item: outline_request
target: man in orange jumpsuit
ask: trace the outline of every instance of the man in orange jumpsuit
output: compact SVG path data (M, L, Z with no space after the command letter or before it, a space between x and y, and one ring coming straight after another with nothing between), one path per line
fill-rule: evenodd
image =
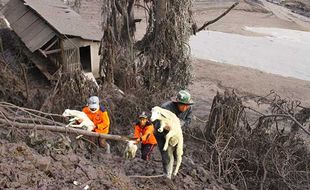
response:
M87 115L93 122L96 127L94 130L95 132L103 134L108 134L109 132L110 122L109 118L108 113L104 106L100 106L99 102L99 98L96 96L92 96L88 99L88 103L86 107L84 107L82 111L87 114ZM106 152L109 153L110 153L110 146L106 141L105 139L101 138L98 139L99 145L99 146L104 147L106 148Z
M145 112L141 112L143 113L140 116L139 114L139 119L135 126L134 138L137 139L137 142L141 142L141 158L144 160L149 160L150 158L151 153L156 145L157 143L156 139L153 133L154 133L154 127L152 123L148 118Z

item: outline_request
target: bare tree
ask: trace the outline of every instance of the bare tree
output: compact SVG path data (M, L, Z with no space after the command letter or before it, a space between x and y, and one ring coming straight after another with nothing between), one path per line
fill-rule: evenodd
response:
M145 1L143 6L148 12L148 24L146 33L142 40L134 42L135 22L139 20L134 18L134 5L139 5L133 0L106 0L103 4L102 12L103 18L103 26L104 34L101 45L101 62L100 73L104 81L110 83L114 83L124 90L137 86L138 79L142 79L142 86L146 87L151 90L169 86L176 88L184 87L188 84L190 77L190 69L188 40L191 33L190 14L191 0L176 0L166 1L162 0L154 1Z

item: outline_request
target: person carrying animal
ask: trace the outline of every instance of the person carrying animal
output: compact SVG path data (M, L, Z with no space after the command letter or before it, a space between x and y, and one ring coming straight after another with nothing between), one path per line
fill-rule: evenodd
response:
M168 110L175 114L180 120L182 130L183 130L189 126L192 120L192 106L194 103L191 98L191 97L190 93L184 90L180 90L175 98L174 96L171 101L166 102L160 106L160 107ZM169 131L169 126L165 126L164 131L160 133L158 130L161 124L157 121L154 122L155 130L155 135L160 153L161 153L163 169L165 174L167 174L167 166L169 161L169 157L167 151L164 151L163 149L166 142L166 136Z
M154 127L152 123L148 118L148 117L145 112L143 112L139 115L139 119L135 124L134 129L135 127L134 135L134 139L136 139L136 142L139 143L141 142L141 158L144 160L150 160L150 156L153 150L157 143L156 139L153 133L154 133Z
M94 123L95 127L93 131L99 133L104 134L108 134L109 132L110 125L110 121L107 110L106 110L104 106L100 106L99 102L99 98L96 96L91 96L88 100L87 106L82 109L82 110L88 117ZM106 141L105 139L101 138L99 138L98 141L100 147L105 147L107 153L110 153L110 146Z
M162 151L166 151L168 155L168 161L169 161L166 169L167 173L164 175L170 179L171 179L172 175L176 176L179 170L180 164L181 166L183 151L183 133L181 127L180 120L175 114L168 110L157 106L156 106L152 108L151 122L152 121L156 121L157 119L160 123L160 126L158 130L159 133L163 132L165 127L169 125L169 132L166 134L165 139L165 143ZM174 172L173 171L174 160L176 160L176 166Z

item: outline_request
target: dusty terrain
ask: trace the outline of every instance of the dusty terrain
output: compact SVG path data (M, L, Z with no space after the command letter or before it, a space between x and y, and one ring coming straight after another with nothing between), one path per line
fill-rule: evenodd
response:
M302 101L305 105L310 106L310 81L306 81L262 72L258 70L249 68L218 63L206 60L198 60L193 57L193 72L195 76L193 83L190 87L190 89L197 103L195 106L197 115L201 116L205 116L209 107L213 97L219 89L220 91L226 88L231 89L236 89L240 94L267 95L272 89L278 93L283 97L295 99ZM310 29L290 21L280 19L270 12L263 9L259 6L253 6L247 3L241 2L236 9L232 10L228 15L216 23L207 28L210 30L247 35L257 35L242 29L246 26L261 27L275 27L289 29L309 31ZM195 16L198 26L211 18L214 18L233 3L228 1L220 4L216 3L202 1L194 4Z
M304 0L269 0L267 1L272 2L274 3L288 8L294 12L304 16L310 17L310 1Z
M74 135L70 138L72 142L62 135L43 132L34 137L32 131L14 130L8 129L0 131L0 189L81 189L88 185L93 189L195 189L237 189L234 185L226 184L221 181L213 179L212 174L199 164L209 159L201 156L206 147L204 143L189 136L185 136L185 146L184 158L179 175L171 181L161 177L157 178L142 178L146 176L161 174L161 164L158 150L156 149L150 162L146 162L138 158L131 160L124 160L121 153L124 143L110 142L113 147L120 147L112 149L112 155L105 154L103 150L89 147L89 143L85 139L76 141ZM222 92L226 89L235 89L239 95L266 95L273 89L282 96L300 100L305 106L310 106L310 82L266 73L253 69L217 63L205 60L200 60L193 58L193 82L189 88L195 102L194 114L203 120L207 119L213 98L217 91ZM208 28L210 30L235 33L246 35L257 35L242 29L243 26L255 26L276 27L308 31L310 29L290 21L280 19L257 4L250 4L242 2L238 7L221 20ZM216 17L233 3L230 1L199 1L194 4L195 18L199 25ZM116 135L118 132L131 131L130 126L122 126L123 128L113 131ZM195 120L193 127L206 125L200 121ZM143 33L143 22L139 28L140 38ZM138 15L143 15L143 10Z

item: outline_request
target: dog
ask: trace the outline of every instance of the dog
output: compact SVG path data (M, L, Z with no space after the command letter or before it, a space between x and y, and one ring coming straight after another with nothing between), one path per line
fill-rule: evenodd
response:
M124 157L127 159L131 159L135 158L136 152L138 148L139 147L135 144L136 142L137 141L129 140L128 139L126 148L124 152Z
M73 118L69 119L69 124L66 125L66 127L69 127L80 128L84 129L88 131L93 131L96 126L94 124L88 117L85 113L81 111L75 110L66 109L63 113L62 116L67 117L71 117ZM75 124L78 123L80 124Z

